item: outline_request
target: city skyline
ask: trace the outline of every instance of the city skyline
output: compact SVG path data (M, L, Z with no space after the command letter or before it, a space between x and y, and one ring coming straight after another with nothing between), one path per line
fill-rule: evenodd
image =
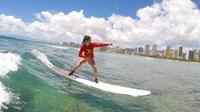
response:
M110 47L105 47L100 49L100 51L107 51L117 53L133 55L145 56L158 58L162 58L178 60L183 61L191 61L200 62L200 49L198 48L194 49L184 50L184 46L178 45L175 47L174 48L169 45L165 45L167 46L163 49L159 48L160 47L156 44L151 44L153 45L147 44L139 47L137 47L121 48L120 46ZM55 43L49 43L52 44L61 45L75 47L80 47L81 44L80 43L72 42L57 42Z
M161 45L163 46L156 44L145 44L137 46L134 45L134 47L125 47L118 45L113 44L112 48L113 47L117 47L122 49L129 48L134 48L132 49L143 47L143 50L145 50L145 45L149 45L149 49L152 49L152 46L156 45L156 50L163 50L167 47L165 46L169 46L173 49L176 49L178 47L184 47L184 50L183 48L182 52L186 52L190 50L200 50L200 47L193 47L189 48L179 44L177 45L171 45L165 44L167 45ZM78 44L81 44L81 42L69 41L59 41L55 42L49 42L52 43L57 43L62 44L64 42L70 43L71 42Z

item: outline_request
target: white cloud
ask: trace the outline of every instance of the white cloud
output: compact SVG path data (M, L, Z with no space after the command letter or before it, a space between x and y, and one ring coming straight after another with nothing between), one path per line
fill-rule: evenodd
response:
M19 35L26 32L23 31L25 30L23 29L27 26L26 25L21 19L16 18L13 16L7 16L2 14L1 16L0 14L0 33L3 34L10 34Z
M199 46L200 42L200 11L194 2L190 0L163 0L159 3L154 3L150 6L147 6L138 10L137 13L137 18L126 17L121 15L112 14L109 18L86 17L81 9L81 12L73 11L67 14L62 12L58 13L55 13L47 11L43 11L35 14L37 20L31 23L26 23L19 19L12 16L0 15L0 33L5 34L10 34L28 36L35 38L54 41L62 40L81 41L83 35L87 34L92 36L94 40L101 41L112 40L124 45L127 43L133 46L146 43L163 45L170 44L181 44L188 47Z

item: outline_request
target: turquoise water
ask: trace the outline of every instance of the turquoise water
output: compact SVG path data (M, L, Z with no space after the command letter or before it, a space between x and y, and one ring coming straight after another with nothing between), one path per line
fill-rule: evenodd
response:
M47 55L50 61L57 66L62 68L68 70L75 64L78 58L77 56L78 50L73 48L65 49L59 49L48 46L44 43L39 43L35 42L4 38L0 38L0 52L5 54L9 52L20 56L21 60L17 70L6 73L6 76L1 76L0 81L6 89L7 92L10 93L10 101L2 107L2 112L200 112L200 64L192 63L180 62L168 60L155 59L133 56L128 56L116 54L111 54L100 52L96 52L95 55L96 61L100 75L100 80L105 82L139 89L149 90L153 93L148 96L138 97L134 97L123 95L112 94L95 89L62 77L52 71L38 60L31 52L32 50L37 49ZM92 77L90 65L83 65L77 73L84 76Z

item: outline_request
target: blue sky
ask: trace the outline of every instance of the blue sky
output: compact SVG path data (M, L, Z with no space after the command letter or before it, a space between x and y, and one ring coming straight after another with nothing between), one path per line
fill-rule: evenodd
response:
M200 0L129 0L0 0L0 35L12 35L28 37L36 39L51 41L72 41L81 42L83 35L91 35L94 40L101 41L109 40L117 42L123 46L129 45L132 46L147 44L157 44L161 46L172 45L182 45L190 47L195 45L195 47L200 45L200 27L199 29L200 23ZM94 19L90 17L94 15ZM84 12L80 11L84 9Z
M31 22L35 20L34 13L37 13L43 11L48 11L59 12L61 11L65 13L68 13L72 11L79 11L82 9L84 10L84 14L87 16L104 17L104 18L109 17L113 13L121 15L126 16L136 17L136 11L139 9L152 4L155 0L105 0L19 0L2 0L0 4L0 14L12 15L18 18L20 18L27 22Z

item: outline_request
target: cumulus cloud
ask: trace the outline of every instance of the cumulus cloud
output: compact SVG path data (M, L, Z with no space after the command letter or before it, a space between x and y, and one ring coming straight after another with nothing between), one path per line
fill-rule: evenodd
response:
M152 5L142 8L137 11L137 18L134 18L120 15L112 14L109 18L86 17L83 10L79 11L73 11L67 14L62 12L56 13L47 11L43 11L35 14L37 20L31 23L25 23L20 19L13 16L0 15L0 33L5 34L10 34L28 36L34 38L48 40L53 41L64 40L80 42L82 40L82 36L86 34L92 36L94 40L99 41L114 41L123 45L127 45L134 46L148 44L157 44L162 46L168 44L175 45L180 44L189 47L199 46L200 42L200 11L196 4L191 0L162 0L161 2L153 3Z
M0 33L3 34L10 34L19 35L25 33L24 29L26 26L26 24L20 19L16 18L13 16L7 16L2 14L1 16L0 14Z

